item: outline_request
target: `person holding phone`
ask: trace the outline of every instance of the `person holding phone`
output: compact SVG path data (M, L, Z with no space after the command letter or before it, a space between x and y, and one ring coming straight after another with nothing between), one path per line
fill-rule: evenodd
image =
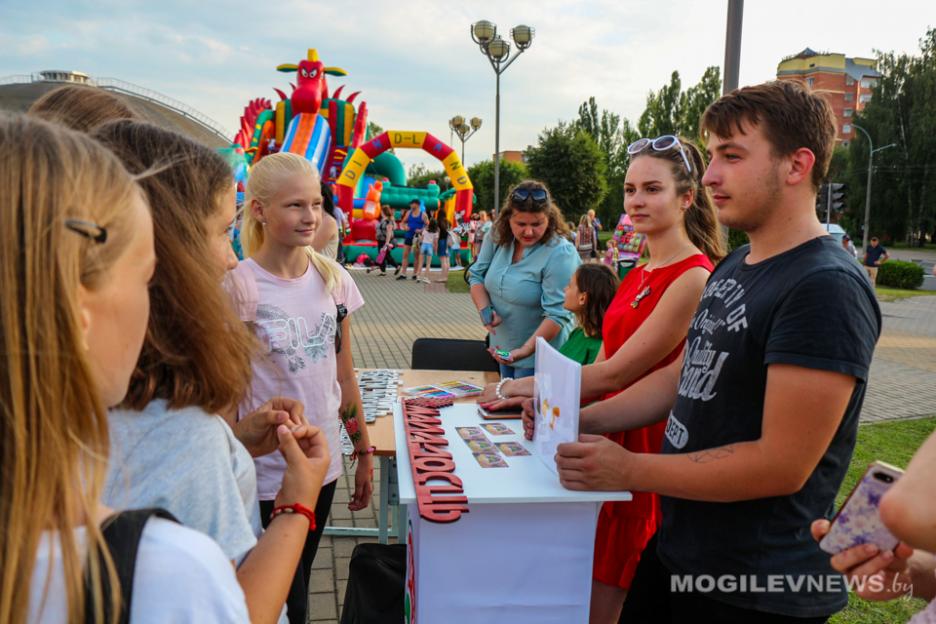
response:
M543 183L529 179L516 185L510 192L490 235L485 238L476 262L469 269L470 294L483 324L489 331L492 357L499 363L501 376L506 379L533 376L535 339L540 336L558 349L572 330L573 314L563 307L564 289L580 263L576 249L566 238L566 223Z
M936 516L936 490L932 486L932 476L936 470L936 432L917 451L904 474L893 484L879 502L880 521L900 542L892 549L884 549L873 543L857 545L834 554L830 559L830 566L855 581L856 592L862 599L879 601L895 599L909 594L930 601L927 607L910 620L910 624L926 624L936 622L936 534L933 527ZM814 539L820 543L829 534L831 523L824 518L812 522L811 532Z

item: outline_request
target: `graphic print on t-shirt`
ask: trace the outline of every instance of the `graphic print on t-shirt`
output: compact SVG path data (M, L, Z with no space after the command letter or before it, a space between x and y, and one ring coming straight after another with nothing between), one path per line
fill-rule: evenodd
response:
M291 317L279 307L269 304L258 304L257 315L258 338L266 344L270 352L285 356L290 373L296 373L305 368L306 364L303 354L315 361L324 358L334 347L336 320L334 315L322 313L318 322L310 330L308 320L303 315Z
M699 307L690 325L690 333L682 368L678 392L680 396L705 402L717 396L716 386L726 361L731 355L730 351L720 351L713 348L713 336L720 331L738 333L747 329L746 307L744 302L745 288L733 278L716 279L708 284L703 292ZM688 441L688 430L671 411L666 430L666 438L675 448L682 449ZM721 300L721 305L716 309L714 300Z

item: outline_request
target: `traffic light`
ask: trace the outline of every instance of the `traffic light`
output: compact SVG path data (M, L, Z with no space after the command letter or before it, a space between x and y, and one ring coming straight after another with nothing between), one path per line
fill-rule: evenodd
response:
M831 183L827 185L832 188L827 189L827 193L831 192L831 208L833 212L841 212L844 205L845 187L845 183Z
M831 220L831 213L840 213L844 206L844 202L846 187L845 183L826 183L821 186L817 195L816 204L817 214L821 221L827 222Z

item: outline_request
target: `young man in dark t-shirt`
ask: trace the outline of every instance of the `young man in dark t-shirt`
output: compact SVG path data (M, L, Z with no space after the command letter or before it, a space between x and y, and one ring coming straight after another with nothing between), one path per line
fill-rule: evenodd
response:
M620 620L626 622L822 622L848 602L844 584L810 535L810 523L815 517L829 516L852 453L873 350L882 322L873 289L859 267L818 222L814 208L817 189L826 173L835 139L834 119L826 101L792 82L774 82L738 90L712 104L703 116L710 162L703 181L711 192L723 224L747 232L751 244L735 250L713 271L689 329L684 359L641 380L582 419L582 430L592 433L632 429L668 417L662 454L634 454L600 436L583 434L579 442L560 446L557 457L561 482L570 489L628 489L661 493L663 523L655 539L644 552Z

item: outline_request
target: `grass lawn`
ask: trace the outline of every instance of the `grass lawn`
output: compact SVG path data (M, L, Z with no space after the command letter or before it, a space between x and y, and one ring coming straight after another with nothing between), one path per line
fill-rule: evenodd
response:
M453 293L469 293L469 288L464 279L465 271L451 271L448 276L447 283L446 283L448 292Z
M875 288L879 301L891 302L911 297L922 296L932 296L936 295L936 291L927 291L903 289L877 286Z
M929 250L933 249L934 245L932 244L927 244L922 247L915 245L911 246L904 242L893 242L886 245L886 247L896 249L912 249Z
M857 443L852 461L837 498L836 508L841 505L870 462L880 460L905 468L915 451L936 428L936 417L914 420L906 420L859 426ZM895 624L905 622L925 604L922 600L901 599L888 602L870 602L850 594L848 608L829 619L830 624Z

